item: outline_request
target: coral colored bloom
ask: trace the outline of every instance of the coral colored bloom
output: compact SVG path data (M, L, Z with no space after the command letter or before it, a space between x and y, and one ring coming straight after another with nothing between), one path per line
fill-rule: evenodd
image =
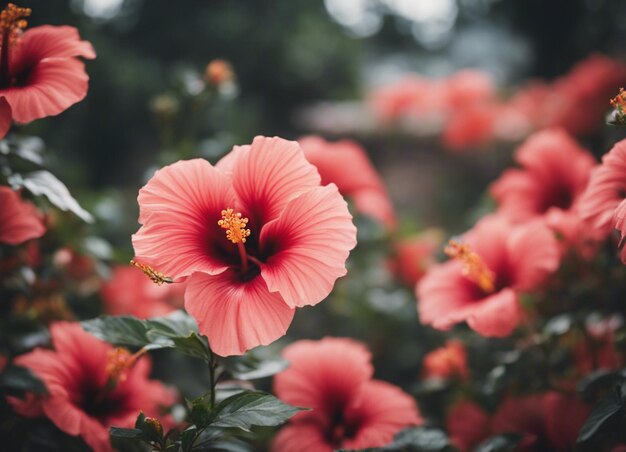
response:
M76 323L59 322L51 325L50 330L54 350L37 349L15 359L15 363L28 368L46 384L48 395L28 398L25 402L11 397L10 401L18 413L28 417L46 416L61 430L72 436L80 436L96 452L113 451L109 438L109 426L131 428L140 410L149 416L158 416L160 407L169 407L175 400L173 394L160 383L149 379L150 361L145 356L137 359L122 349L117 349L87 333Z
M8 187L0 186L0 243L15 245L22 243L28 240L41 237L46 231L40 214L32 203L21 199L19 193Z
M541 217L548 226L560 235L567 245L577 246L581 251L589 242L586 225L580 217L578 211L582 195L589 181L591 172L595 165L595 160L591 154L579 146L574 139L561 129L548 129L531 135L515 152L515 160L523 169L508 169L491 186L489 191L498 204L498 212L504 215L514 222L522 222Z
M471 451L483 441L489 437L491 433L491 428L489 415L476 403L469 401L462 401L454 406L448 413L446 417L446 427L452 443L463 452Z
M345 262L356 241L356 231L345 201L334 184L321 187L319 172L307 161L298 143L276 138L256 137L250 146L237 147L215 166L201 159L181 161L159 170L139 192L140 220L143 225L133 237L136 260L177 281L187 278L185 308L197 320L201 334L207 335L213 351L222 356L240 354L256 346L268 344L285 334L294 314L294 308L318 303L328 296L336 279L346 274Z
M531 451L540 450L573 450L580 430L589 415L591 408L579 400L575 394L567 394L549 391L545 393L529 395L517 398L508 397L493 415L491 428L494 434L513 433L523 434L523 437L519 449Z
M460 151L472 147L480 147L489 144L494 138L499 110L496 105L477 105L468 107L454 113L444 127L442 138L444 146L448 149L455 151Z
M533 222L515 227L502 217L488 216L482 220L471 230L465 234L461 245L453 245L449 251L456 258L432 268L417 286L418 310L422 323L430 325L437 329L447 330L457 323L466 321L470 327L482 335L500 337L509 335L521 321L522 316L519 303L520 294L536 289L559 265L559 254L558 245L553 233L540 222Z
M626 235L626 140L622 140L614 145L610 151L603 156L602 163L592 171L589 185L582 198L580 205L581 216L587 221L595 233L597 237L602 238L608 236L615 228L620 231L623 239ZM622 261L626 263L626 250L622 249Z
M365 215L377 220L391 228L395 227L396 221L394 210L382 180L370 162L364 149L355 142L347 140L335 142L329 142L318 136L306 136L298 140L308 161L314 165L318 170L322 179L322 184L335 183L342 194L353 201L357 210Z
M4 97L9 104L13 119L20 123L26 123L39 118L56 115L83 99L86 95L88 86L88 77L85 72L84 65L77 57L95 59L95 53L90 43L80 40L78 32L74 27L64 26L39 26L21 33L26 24L25 17L31 14L29 8L18 8L10 4L0 14L0 31L2 35L0 50L0 97ZM3 127L7 120L7 108L0 108L1 117L0 123Z
M433 82L419 76L412 75L396 82L376 89L371 93L369 102L376 117L383 122L389 122L397 120L409 114L414 114L416 110L425 110L424 106L429 105L433 90Z
M391 269L396 276L405 284L409 287L414 287L417 282L424 276L429 268L435 264L435 256L443 240L443 235L440 230L430 229L410 237L399 240L394 245L395 256L391 262Z
M457 378L463 380L469 379L469 372L467 358L467 353L463 343L457 340L448 340L445 345L427 354L424 358L422 373L423 378L428 379L436 378L443 379L450 379Z
M143 319L154 317L163 316L175 310L183 307L185 283L178 283L158 285L154 284L139 271L135 268L128 266L115 266L112 271L112 276L101 288L101 294L106 312L112 315L131 315Z
M373 372L370 354L363 345L350 339L326 338L319 341L301 340L285 348L283 355L292 365L274 378L274 391L279 398L292 405L312 408L294 416L289 424L280 431L274 441L272 449L278 452L331 452L336 449L359 449L382 446L391 442L394 435L405 427L421 424L422 420L414 400L398 388L386 382L371 379Z

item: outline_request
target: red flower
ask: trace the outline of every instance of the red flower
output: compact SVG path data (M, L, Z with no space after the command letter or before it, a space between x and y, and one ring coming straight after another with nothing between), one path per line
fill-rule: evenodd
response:
M308 161L314 165L318 170L322 179L322 184L335 183L342 195L353 201L357 210L366 215L381 222L390 228L395 228L396 220L394 210L382 180L370 162L364 149L355 142L347 140L335 142L329 142L320 137L314 136L306 136L298 140Z
M595 168L592 172L588 187L581 200L580 206L581 216L589 223L596 235L600 238L608 236L614 229L618 229L622 235L622 240L626 235L626 140L622 140L614 145L612 149L603 157L602 164ZM626 250L622 250L622 261L626 263Z
M34 205L27 201L22 200L17 192L8 187L0 186L0 243L12 245L16 245L32 239L41 237L46 231L40 214L37 210Z
M17 412L28 417L46 416L61 430L70 435L82 437L87 444L97 452L112 451L108 429L112 426L131 428L140 410L149 416L158 416L160 406L168 406L174 403L174 395L160 383L147 378L151 368L149 358L132 355L124 349L117 349L87 333L76 323L59 322L51 325L50 332L54 350L37 349L15 359L15 363L28 368L45 383L49 394L40 398L31 397L24 401L14 398L9 399Z
M448 413L446 419L446 425L451 441L463 452L472 450L491 435L491 428L489 415L476 403L469 401L462 401L454 406Z
M422 420L414 400L398 388L386 382L371 379L373 372L370 354L362 344L348 339L326 338L319 341L301 340L285 348L283 355L291 364L288 369L275 377L274 388L276 395L287 403L297 406L313 408L312 410L298 413L285 428L280 431L273 444L272 450L283 452L331 452L336 449L359 449L382 446L392 441L394 435L404 427L421 424Z
M0 29L2 36L0 51L0 98L4 97L12 110L12 118L19 123L26 123L39 118L56 115L83 99L86 95L88 86L88 77L84 69L84 64L76 57L95 58L95 53L90 43L80 40L77 29L67 26L39 26L21 33L26 24L24 18L30 15L30 9L9 4L0 15ZM9 109L0 107L0 133L7 122Z
M112 315L131 315L143 319L165 315L183 306L183 297L185 289L185 283L179 283L159 285L154 284L135 268L128 266L118 266L113 268L111 277L100 289L106 312Z
M469 372L467 360L467 353L462 342L455 340L448 340L445 345L427 354L424 358L422 372L423 378L428 379L436 378L445 379L450 379L457 378L463 380L469 379Z
M558 129L548 129L531 135L515 152L515 159L522 169L510 169L504 172L500 178L491 185L490 192L498 204L498 211L514 222L522 222L541 217L547 225L562 236L567 245L576 246L582 251L589 243L586 224L581 219L578 211L583 192L587 186L595 161L592 155L577 144L565 131Z
M580 401L575 394L565 394L551 391L542 394L530 395L517 398L507 398L500 406L492 418L492 430L494 434L511 433L518 433L524 435L520 446L520 450L573 450L580 430L590 413L590 407Z
M501 217L491 216L485 218L463 237L463 244L452 242L447 252L456 258L432 268L417 286L418 310L422 323L444 330L451 328L454 324L466 321L470 327L482 335L500 337L509 335L521 320L519 297L521 293L536 289L548 275L556 270L559 264L559 254L557 242L552 232L540 222L533 222L515 227Z
M429 268L435 264L435 255L442 242L442 231L431 229L407 238L401 239L394 244L395 255L391 263L391 269L403 283L410 287L414 287L417 282L424 276Z
M270 343L285 334L294 314L294 308L319 303L330 293L336 279L346 273L345 262L356 241L356 231L346 204L334 184L321 186L318 171L306 160L299 144L276 138L256 137L252 145L237 147L214 167L202 159L178 162L157 172L139 194L141 229L132 237L138 263L150 265L174 280L188 279L185 301L186 310L197 319L201 334L207 335L213 351L222 356L240 354L253 347Z

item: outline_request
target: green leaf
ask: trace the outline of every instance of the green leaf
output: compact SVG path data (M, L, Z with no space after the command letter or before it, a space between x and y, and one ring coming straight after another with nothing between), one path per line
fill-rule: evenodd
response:
M5 394L21 397L24 393L29 392L42 395L47 393L47 390L43 382L27 368L13 365L8 365L0 374L0 391Z
M408 428L401 431L395 435L393 443L383 447L367 449L362 450L361 452L394 452L398 451L413 452L442 452L455 451L456 449L452 444L444 432L435 428L421 426ZM342 449L337 452L356 452L351 450Z
M240 380L253 380L272 376L288 368L289 362L285 360L277 358L263 360L251 354L240 356L236 356L225 358L219 361L233 378Z
M128 428L110 427L109 432L111 438L126 440L143 440L143 433L141 429L135 428L130 429Z
M514 452L522 439L522 436L518 434L503 434L491 437L482 442L475 448L474 452Z
M231 428L239 428L245 431L250 431L251 426L276 426L282 424L302 409L291 406L284 403L272 395L261 391L245 391L228 398L218 404L213 414L212 420L210 424L212 427Z
M39 196L43 195L55 206L61 210L66 211L70 211L87 223L93 223L93 218L89 212L82 208L63 183L51 173L45 170L39 170L23 174L15 173L8 177L9 184L15 189L24 188L34 195Z
M193 318L181 311L177 311L165 317L142 320L128 316L103 316L81 323L84 329L99 338L113 344L138 347L143 347L149 350L165 348L171 348L185 354L208 362L211 354L208 343L205 337L198 335L197 326Z
M610 419L617 415L621 410L620 400L615 396L611 396L601 401L596 405L580 431L577 441L579 443L586 441L594 436L602 426L604 424Z

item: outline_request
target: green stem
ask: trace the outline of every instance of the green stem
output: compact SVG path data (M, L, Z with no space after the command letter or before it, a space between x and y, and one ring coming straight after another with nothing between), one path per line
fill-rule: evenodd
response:
M210 394L210 407L212 410L215 406L216 396L216 387L217 381L216 377L217 361L214 353L210 350L209 367L209 372Z

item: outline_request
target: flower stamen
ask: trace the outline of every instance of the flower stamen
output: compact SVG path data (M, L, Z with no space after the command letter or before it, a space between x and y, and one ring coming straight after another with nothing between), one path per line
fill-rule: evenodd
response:
M239 212L235 213L231 207L221 211L222 219L218 221L218 225L226 230L226 238L234 244L246 242L246 238L250 236L251 232L246 226L248 222L248 218L243 217Z
M17 42L20 32L29 24L25 18L31 15L32 10L29 8L21 8L10 2L0 13L0 32L2 35L0 46L0 87L5 87L10 84L9 57L9 47Z
M140 263L132 259L130 262L131 265L140 269L145 275L149 277L152 282L158 285L162 285L164 283L169 283L167 284L173 283L172 279L166 276L162 273L157 271L151 267L145 264Z
M495 275L493 271L489 269L479 255L472 251L469 245L459 243L453 240L450 240L444 251L448 256L459 261L463 264L462 274L475 283L484 291L491 294L495 289Z
M111 389L120 382L123 382L127 377L127 371L134 366L137 360L147 351L143 348L132 355L126 348L120 347L107 351L107 358L106 371L108 378L108 385Z

